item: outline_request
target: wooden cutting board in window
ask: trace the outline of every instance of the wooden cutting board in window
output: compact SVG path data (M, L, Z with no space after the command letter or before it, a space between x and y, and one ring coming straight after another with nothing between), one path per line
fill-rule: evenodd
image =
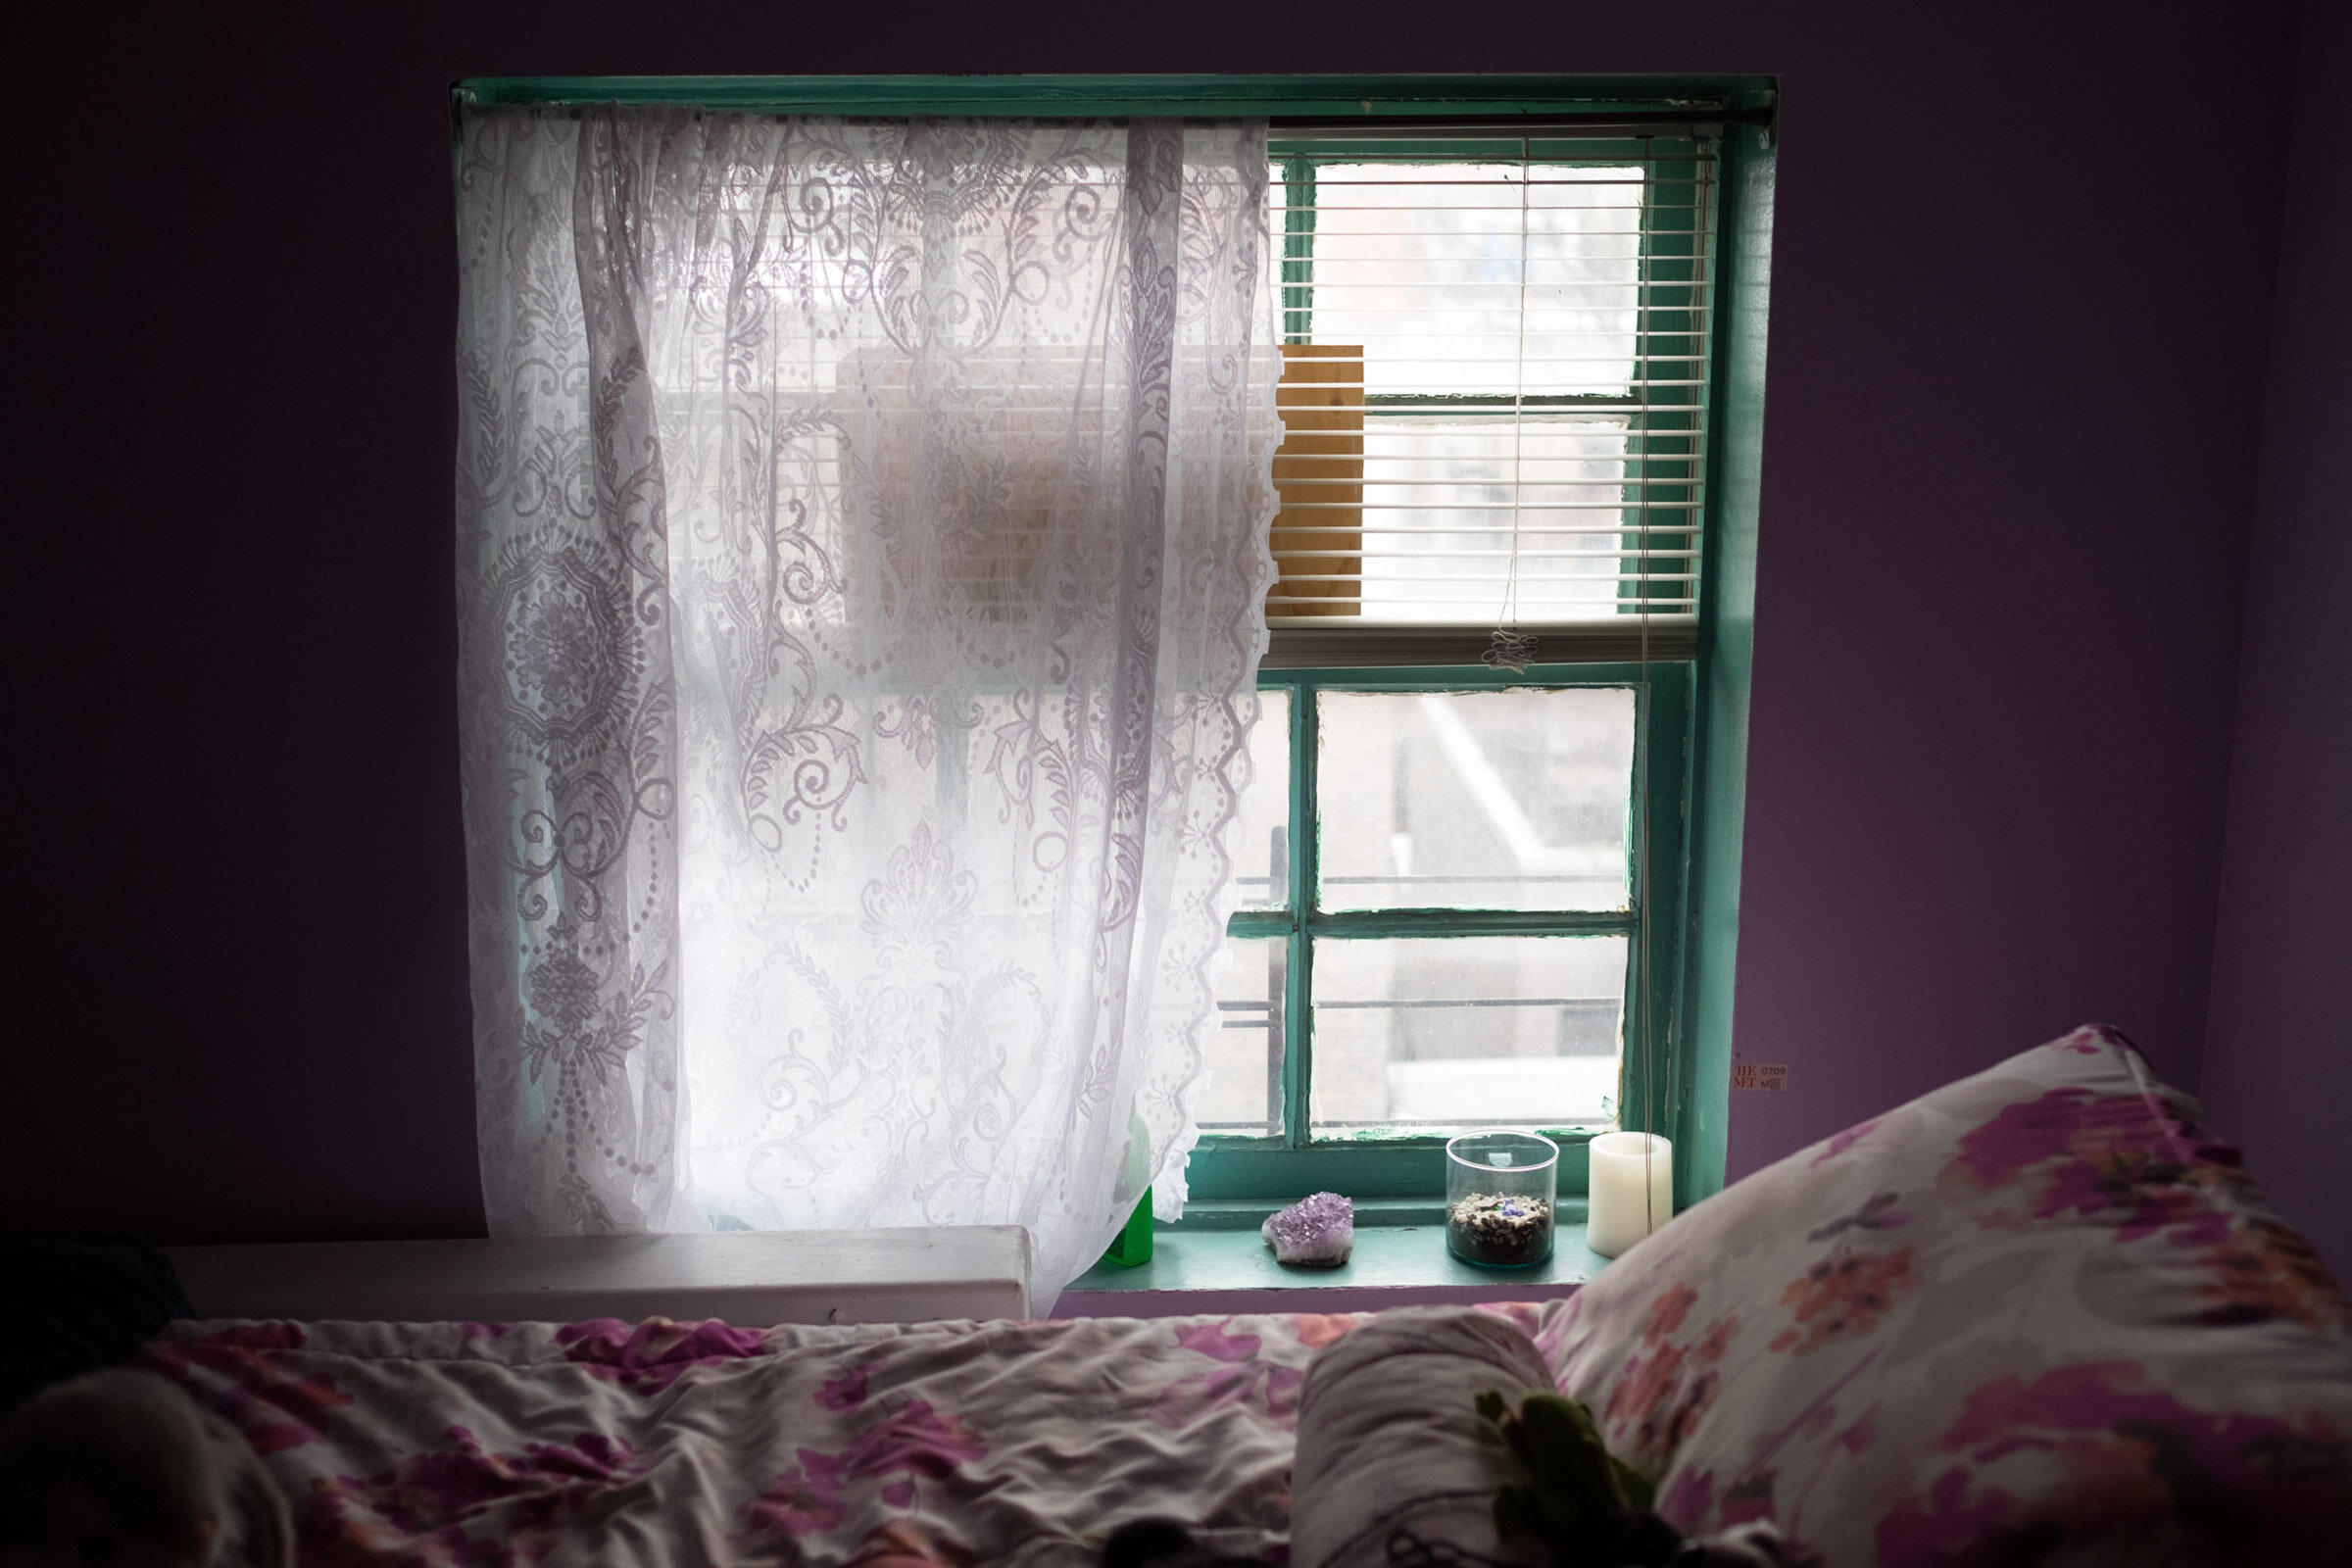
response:
M1276 402L1286 434L1272 465L1280 506L1271 528L1271 546L1279 575L1265 605L1268 616L1352 616L1361 613L1364 432L1363 349L1355 346L1285 343Z

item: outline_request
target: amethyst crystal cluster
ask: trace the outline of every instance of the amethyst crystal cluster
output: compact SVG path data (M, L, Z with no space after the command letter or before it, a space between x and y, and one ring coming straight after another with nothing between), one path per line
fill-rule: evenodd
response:
M1347 1263L1351 1252L1353 1234L1351 1200L1333 1192L1316 1193L1271 1215L1261 1226L1261 1235L1273 1248L1278 1263L1329 1267Z

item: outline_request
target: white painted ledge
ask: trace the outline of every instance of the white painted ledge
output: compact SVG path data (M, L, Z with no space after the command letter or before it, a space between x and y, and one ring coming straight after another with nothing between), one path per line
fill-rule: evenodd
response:
M287 1244L167 1248L198 1316L210 1318L385 1321L574 1322L599 1318L718 1319L741 1326L1026 1318L1031 1310L1028 1234L1018 1226Z

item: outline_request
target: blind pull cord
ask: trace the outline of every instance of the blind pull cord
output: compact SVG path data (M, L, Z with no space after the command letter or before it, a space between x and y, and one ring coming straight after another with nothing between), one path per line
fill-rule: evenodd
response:
M1532 151L1529 140L1523 137L1520 187L1517 343L1515 358L1512 434L1512 495L1518 497L1523 478L1522 463L1525 411L1525 346L1527 333L1530 210L1532 175ZM1519 613L1517 588L1520 537L1519 518L1515 508L1510 518L1509 555L1503 600L1497 623L1481 661L1490 668L1521 674L1538 656L1538 640L1518 629Z

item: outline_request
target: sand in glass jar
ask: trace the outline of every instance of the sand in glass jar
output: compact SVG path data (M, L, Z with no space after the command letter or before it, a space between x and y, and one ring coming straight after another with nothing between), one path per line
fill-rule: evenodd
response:
M1544 1262L1552 1251L1559 1149L1548 1140L1528 1132L1483 1131L1459 1135L1447 1143L1447 1246L1453 1256L1486 1267L1519 1267Z

